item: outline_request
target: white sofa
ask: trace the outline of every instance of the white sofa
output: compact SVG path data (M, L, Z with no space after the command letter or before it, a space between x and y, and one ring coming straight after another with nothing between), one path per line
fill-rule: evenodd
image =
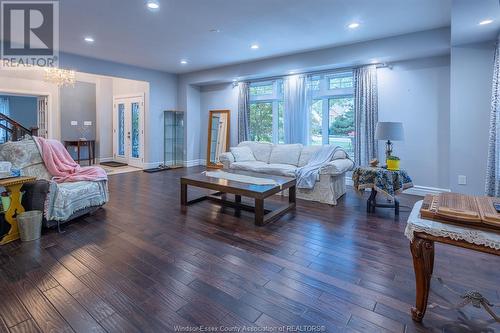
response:
M253 153L255 161L235 161L235 156L230 152L223 153L220 157L220 161L225 169L251 171L260 173L294 177L296 169L307 164L312 155L321 147L319 146L304 146L301 144L276 144L248 141L243 141L237 147L248 146ZM353 168L354 164L343 151L337 151L330 162L326 163L320 170L318 179L313 189L297 189L297 197L302 199L320 202L335 205L340 197L345 194L345 173Z

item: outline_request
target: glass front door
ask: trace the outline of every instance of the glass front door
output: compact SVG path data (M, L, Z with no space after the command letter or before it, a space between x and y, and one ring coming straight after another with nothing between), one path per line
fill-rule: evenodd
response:
M125 163L132 166L143 167L144 135L143 125L144 113L144 103L142 97L131 97L129 98L116 98L114 105L114 115L113 119L114 127L114 140L113 157L115 161Z

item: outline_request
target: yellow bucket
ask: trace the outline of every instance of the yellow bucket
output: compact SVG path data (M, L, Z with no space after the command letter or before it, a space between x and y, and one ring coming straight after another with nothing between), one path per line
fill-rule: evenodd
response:
M400 169L400 160L394 160L388 159L386 160L387 168L388 170L397 171Z

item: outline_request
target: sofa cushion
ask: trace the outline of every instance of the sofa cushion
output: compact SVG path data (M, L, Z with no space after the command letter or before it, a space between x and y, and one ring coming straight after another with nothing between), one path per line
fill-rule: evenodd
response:
M272 164L267 164L258 168L259 172L272 175L295 177L295 172L297 168L295 165L287 164L282 164L274 163Z
M267 165L267 163L260 161L244 161L242 162L235 162L230 164L230 169L236 170L240 170L258 172L260 168Z
M257 161L261 161L267 163L269 162L269 157L271 153L273 146L271 143L259 142L248 141L244 141L240 143L239 142L238 147L245 146L249 147L252 151Z
M254 155L250 147L246 146L242 146L240 147L231 147L230 150L234 157L235 162L251 161L255 161L256 160Z
M271 164L287 164L297 166L299 162L299 158L303 148L302 144L277 144L279 145L274 145L270 155L269 162Z

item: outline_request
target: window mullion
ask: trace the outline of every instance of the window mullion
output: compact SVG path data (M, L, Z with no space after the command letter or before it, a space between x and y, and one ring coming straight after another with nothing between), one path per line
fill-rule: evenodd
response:
M279 120L278 111L278 104L279 102L277 100L273 100L272 103L272 142L277 145L278 141L279 133L278 134L279 123L278 118Z
M328 144L329 142L329 102L328 98L323 98L322 101L322 140L323 144Z

